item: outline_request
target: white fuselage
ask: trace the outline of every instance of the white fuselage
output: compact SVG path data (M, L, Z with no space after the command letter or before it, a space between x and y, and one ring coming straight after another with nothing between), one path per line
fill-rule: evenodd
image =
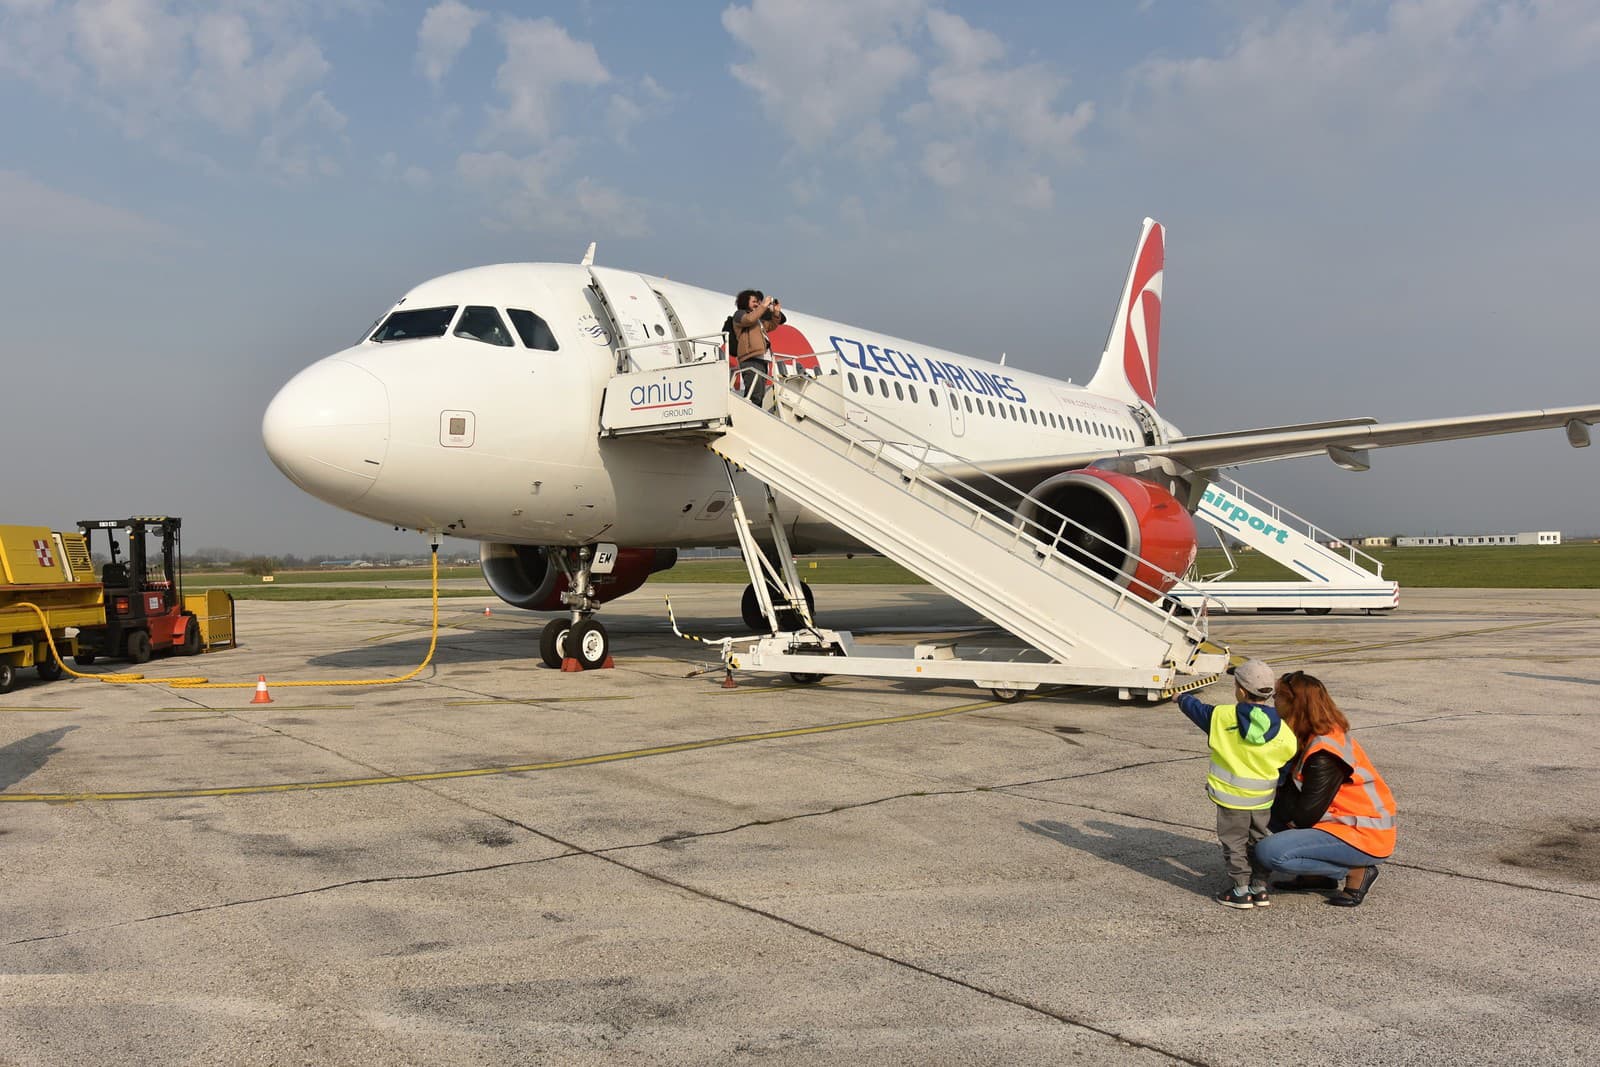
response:
M331 504L391 525L487 541L540 545L575 545L606 541L635 546L683 547L734 543L726 473L718 458L696 443L598 436L601 395L617 369L617 343L638 343L638 329L615 320L595 290L596 275L580 264L502 264L445 275L416 287L395 309L457 308L442 336L363 342L311 365L284 386L266 411L262 432L272 460L301 488ZM874 416L906 428L952 455L972 461L1128 449L1165 440L1173 430L1152 412L1066 382L791 311L787 322L818 356L819 368L870 423ZM658 297L672 329L665 339L716 334L733 308L732 296L657 278L632 275ZM528 347L515 329L503 331L511 346L458 335L467 308L531 311L546 323L555 350ZM799 550L852 544L843 534L801 512L792 535Z

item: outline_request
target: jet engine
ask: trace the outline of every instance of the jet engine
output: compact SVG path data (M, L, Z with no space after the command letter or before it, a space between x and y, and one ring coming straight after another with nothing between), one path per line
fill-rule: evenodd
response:
M1029 533L1058 547L1064 554L1144 599L1155 601L1175 583L1171 575L1182 576L1193 563L1197 551L1196 532L1190 513L1164 488L1128 475L1092 467L1053 476L1038 485L1018 509ZM1063 522L1063 515L1079 525Z
M495 594L512 606L529 610L554 611L563 609L561 597L569 588L566 576L551 555L560 548L484 542L480 548L482 569L486 582ZM594 595L599 602L613 600L641 587L651 574L670 569L677 561L677 549L639 548L620 548L611 573L593 575Z

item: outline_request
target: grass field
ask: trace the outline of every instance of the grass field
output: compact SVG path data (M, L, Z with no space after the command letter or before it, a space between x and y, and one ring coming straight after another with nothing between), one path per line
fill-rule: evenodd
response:
M1383 564L1383 576L1410 588L1600 588L1600 543L1578 543L1555 546L1451 547L1365 550ZM1255 553L1234 553L1239 569L1231 578L1260 580L1287 579L1294 576L1270 559ZM1221 550L1202 550L1198 564L1202 573L1213 573L1227 566Z
M1384 575L1409 588L1600 588L1600 544L1582 543L1557 546L1385 549L1370 552L1384 564ZM270 585L236 571L186 575L185 590L194 592L213 587L226 587L239 599L297 601L408 598L428 595L424 587L385 588L391 583L427 581L428 568L281 572ZM922 584L920 579L892 562L876 556L832 557L799 560L800 577L813 584ZM742 584L748 580L743 563L736 559L690 559L650 579L651 584L714 583ZM1255 553L1236 553L1237 579L1288 579L1294 576L1269 559ZM1227 566L1221 550L1209 549L1200 552L1200 572L1211 574ZM482 579L478 567L441 567L441 579ZM476 584L470 588L442 589L442 599L487 595L487 587Z

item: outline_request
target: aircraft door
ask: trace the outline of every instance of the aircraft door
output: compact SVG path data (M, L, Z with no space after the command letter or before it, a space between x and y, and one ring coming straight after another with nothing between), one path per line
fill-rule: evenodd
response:
M639 274L608 268L590 266L599 296L613 323L619 372L675 367L684 361L681 353L689 346L680 343L682 334L665 298L656 293Z
M944 398L947 402L950 415L952 433L957 437L964 437L965 425L965 413L962 406L960 396L953 390L946 389L944 393Z

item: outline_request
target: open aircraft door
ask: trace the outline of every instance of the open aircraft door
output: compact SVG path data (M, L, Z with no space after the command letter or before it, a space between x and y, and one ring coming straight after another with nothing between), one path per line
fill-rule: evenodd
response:
M609 268L590 266L597 292L613 323L617 354L617 371L624 372L673 367L689 361L688 352L677 318L666 300L652 289L639 274Z

